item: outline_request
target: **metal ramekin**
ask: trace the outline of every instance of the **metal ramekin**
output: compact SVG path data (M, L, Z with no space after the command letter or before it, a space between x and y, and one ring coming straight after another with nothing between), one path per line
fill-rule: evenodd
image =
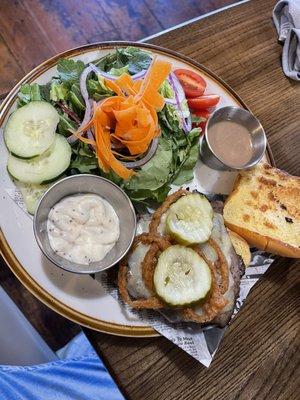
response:
M52 186L42 197L35 212L33 224L35 237L40 249L51 262L63 269L71 272L83 274L89 274L99 272L110 268L121 260L131 247L136 231L136 216L134 208L130 200L123 190L107 179L94 175L82 174L64 178ZM115 211L119 219L120 227L120 236L116 244L102 260L98 262L93 262L88 265L78 264L65 259L56 254L50 246L47 230L47 220L50 209L64 197L77 194L86 194L84 193L95 194L101 196L111 204Z
M202 161L212 169L221 170L240 170L252 167L258 163L262 158L266 149L266 136L263 128L260 122L253 114L246 110L235 106L228 106L217 109L210 117L207 122L204 135L200 148L200 153ZM229 164L225 164L212 149L209 142L208 133L209 129L216 123L224 120L233 121L246 127L250 133L253 150L253 154L249 162L238 167ZM232 146L234 146L233 142Z

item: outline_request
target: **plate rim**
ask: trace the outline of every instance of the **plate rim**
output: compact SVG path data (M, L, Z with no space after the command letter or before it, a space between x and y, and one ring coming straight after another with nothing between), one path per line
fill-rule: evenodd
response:
M131 337L159 337L160 335L152 327L144 326L140 326L122 325L93 318L86 315L64 304L40 286L26 271L16 257L9 245L1 229L0 230L0 252L6 263L13 273L19 280L33 295L50 308L61 315L83 326L93 330L118 336ZM111 49L118 46L123 47L130 46L153 50L164 55L168 55L176 59L202 71L222 87L244 108L251 111L247 105L235 91L221 78L205 66L176 51L152 44L127 41L105 41L79 46L59 53L41 63L24 76L10 91L3 101L0 107L0 125L2 124L18 92L20 86L25 82L29 82L37 78L48 69L54 66L60 58L71 58L93 50L102 49ZM275 166L274 158L268 142L267 143L266 153L271 165Z

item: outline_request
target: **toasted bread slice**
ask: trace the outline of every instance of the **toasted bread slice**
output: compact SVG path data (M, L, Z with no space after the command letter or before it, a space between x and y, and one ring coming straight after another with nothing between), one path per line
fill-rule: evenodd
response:
M253 169L245 171L239 174L235 183L233 191L228 198L224 207L224 220L227 227L241 236L251 245L268 252L288 257L300 258L300 177L292 176L265 163L261 163Z
M228 230L229 236L232 244L236 252L242 259L244 263L245 267L246 267L250 264L251 260L251 254L249 245L246 240L236 233L230 230Z

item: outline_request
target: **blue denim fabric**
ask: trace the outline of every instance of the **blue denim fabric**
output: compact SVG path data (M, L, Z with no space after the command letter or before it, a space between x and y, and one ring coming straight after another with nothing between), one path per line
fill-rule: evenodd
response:
M80 334L67 346L58 353L63 359L49 363L32 366L0 366L0 400L123 400L123 397L102 363L83 334Z

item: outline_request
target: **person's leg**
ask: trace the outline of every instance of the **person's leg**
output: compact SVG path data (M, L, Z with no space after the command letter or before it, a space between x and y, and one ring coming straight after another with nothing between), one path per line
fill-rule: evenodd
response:
M95 352L90 347L85 355L78 356L75 358L67 358L52 362L28 367L0 366L0 400L7 400L78 400L125 400ZM79 345L85 341L83 333L74 340L71 346ZM66 352L66 356L72 355ZM74 348L72 351L74 356Z
M1 318L0 327L0 400L7 400L87 400L122 400L123 397L99 358L83 333L78 335L55 355L1 287L0 288L0 314Z
M61 359L65 359L76 358L81 356L92 355L97 356L97 355L90 343L82 331L79 334L75 336L72 340L63 347L56 352L57 356Z

